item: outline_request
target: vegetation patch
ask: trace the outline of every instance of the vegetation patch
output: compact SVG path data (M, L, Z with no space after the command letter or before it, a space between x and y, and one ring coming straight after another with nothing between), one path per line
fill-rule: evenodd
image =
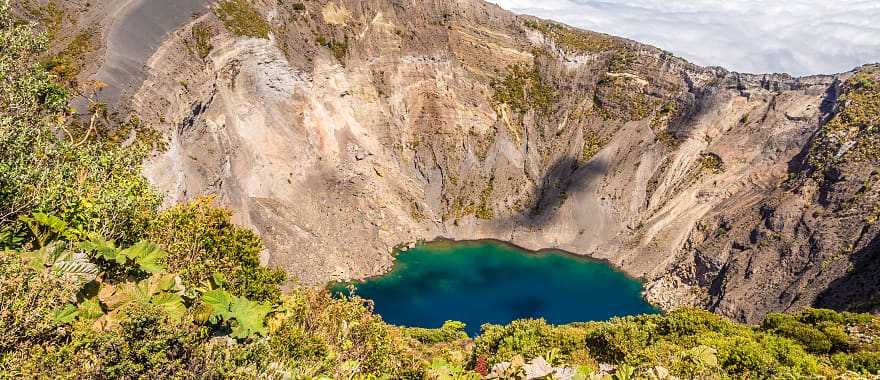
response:
M163 212L155 218L146 232L146 237L152 241L161 242L160 246L170 254L165 260L169 270L178 274L184 285L195 286L208 282L214 273L223 273L225 287L235 295L260 300L276 299L279 295L277 287L285 280L285 273L277 269L270 269L260 265L259 256L263 248L259 238L253 231L231 224L232 211L211 206L214 198L207 197L197 199L191 203L178 205Z
M40 23L45 29L46 35L51 42L56 38L62 27L65 15L63 10L58 6L55 0L50 0L44 5L34 5L29 1L23 1L21 6L27 14L38 19Z
M493 175L489 180L486 186L481 193L480 198L480 202L476 209L474 213L475 216L480 219L489 220L494 219L495 215L492 205L492 194L494 187L494 181L495 179Z
M228 30L235 35L241 37L245 37L268 38L270 27L259 12L246 0L225 0L218 3L215 12Z
M721 173L724 169L723 165L723 161L719 155L712 153L703 153L700 158L699 163L701 170L709 172L715 174Z
M606 75L598 82L594 98L594 104L598 108L597 112L604 120L629 121L642 120L648 116L656 105L649 96L645 94L639 80L628 75Z
M455 196L448 205L446 212L443 216L444 220L456 219L469 215L473 215L479 219L490 220L495 218L495 214L492 205L492 195L495 179L493 175L488 181L485 188L481 191L479 199L476 201L471 200L466 196ZM457 179L454 181L457 183Z
M494 91L492 99L495 104L506 104L513 110L523 113L533 109L542 113L549 112L556 100L556 92L552 85L545 83L537 67L529 66L522 64L516 64L508 67L506 76L499 80L493 79L490 85Z
M608 72L624 72L631 68L636 61L636 53L629 49L623 48L625 49L618 49L608 62Z
M668 129L658 132L655 137L655 141L663 144L670 148L674 148L681 144L682 141L672 132L671 133Z
M585 130L584 135L584 144L582 152L581 159L584 162L586 162L593 158L596 154L600 152L603 147L607 144L607 139L600 136L597 132L590 130Z
M585 31L573 28L560 24L538 20L530 20L525 22L525 26L538 31L556 43L561 48L567 51L578 53L597 53L610 50L618 46L618 41L609 36L593 32Z
M834 118L822 127L810 148L807 161L812 173L823 177L827 170L836 165L846 162L869 162L873 164L880 163L880 66L875 65L862 68L859 72L842 84L840 97L838 101L840 107Z
M616 319L606 322L578 323L565 326L550 326L540 320L518 321L505 326L486 325L475 342L474 357L484 359L490 367L501 362L514 362L538 356L567 364L574 368L596 368L596 363L610 363L629 368L637 378L651 378L651 373L662 367L663 371L682 378L763 378L815 376L851 371L850 375L870 373L877 363L872 347L853 348L854 336L844 331L878 332L878 320L865 314L839 313L833 311L810 309L800 313L785 315L771 314L761 327L751 327L737 324L711 313L694 309L683 309L664 315L649 315Z
M334 39L329 39L322 35L317 37L318 44L326 48L330 49L333 55L340 63L344 62L344 58L346 57L348 49L348 45L347 41L340 42Z
M211 41L214 32L210 26L204 23L200 23L193 26L191 31L192 43L192 49L201 59L205 59L213 49Z
M447 321L438 329L434 329L410 327L405 327L401 329L404 335L417 341L424 344L430 344L449 343L468 340L468 337L464 330L466 324L456 321Z
M56 75L58 79L72 87L76 82L78 76L86 65L85 56L89 53L93 52L95 48L93 39L95 36L95 30L86 30L75 35L64 49L57 55L49 58L45 63L46 68L51 72Z
M670 101L663 106L658 112L655 112L650 124L651 129L655 132L655 141L659 142L671 148L678 146L681 142L670 130L672 120L677 116L678 110L678 103L675 101Z

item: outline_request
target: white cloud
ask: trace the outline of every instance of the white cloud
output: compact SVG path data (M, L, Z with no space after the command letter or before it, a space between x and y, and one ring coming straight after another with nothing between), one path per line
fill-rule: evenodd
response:
M489 0L512 11L560 21L575 26L629 38L668 50L697 64L719 66L742 72L786 72L796 75L845 72L866 63L880 62L880 1L873 0L585 0Z

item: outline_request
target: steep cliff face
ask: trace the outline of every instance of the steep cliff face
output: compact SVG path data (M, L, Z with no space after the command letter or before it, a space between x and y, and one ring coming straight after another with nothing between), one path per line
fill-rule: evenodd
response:
M876 161L847 161L816 146L850 145L828 130L845 106L837 96L852 90L851 81L872 72L798 78L781 75L746 75L692 65L661 50L630 41L512 14L477 0L396 1L386 0L344 0L295 3L227 1L175 32L148 62L148 78L131 100L131 107L147 123L166 127L170 147L149 163L145 173L176 202L212 192L237 212L238 221L256 228L266 242L265 261L283 267L307 284L379 274L392 264L391 248L403 242L442 236L459 239L498 238L530 248L558 248L607 260L648 283L648 298L666 307L697 305L750 321L768 312L811 305L876 310L876 303L857 303L875 297L878 279L873 276L876 231L867 216L877 194L858 186L874 180ZM875 134L877 109L873 107L865 130Z
M756 321L769 311L799 309L811 306L877 312L880 307L880 289L877 222L880 200L876 186L880 161L877 130L880 119L880 67L865 66L858 73L841 76L829 89L823 108L824 117L821 124L804 144L801 153L788 160L788 178L747 207L720 208L693 231L685 244L681 260L661 283L672 278L703 288L702 306L748 321Z

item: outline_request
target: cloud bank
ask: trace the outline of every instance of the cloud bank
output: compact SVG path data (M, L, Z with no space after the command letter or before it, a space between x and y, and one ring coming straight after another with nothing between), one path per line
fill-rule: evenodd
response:
M845 72L866 63L880 62L880 1L874 0L594 0L489 0L509 10L554 20L587 29L625 37L666 49L699 65L722 66L733 71L759 73L786 72L795 75Z

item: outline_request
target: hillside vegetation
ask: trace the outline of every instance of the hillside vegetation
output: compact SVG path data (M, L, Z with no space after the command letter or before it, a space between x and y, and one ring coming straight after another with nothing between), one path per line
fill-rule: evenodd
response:
M214 207L209 197L160 211L160 197L141 176L141 161L162 145L156 134L133 119L121 122L101 113L101 104L92 104L93 117L84 122L66 106L72 95L41 61L47 39L28 25L14 22L5 8L0 8L0 378L431 378L435 379L500 378L665 378L670 377L729 378L799 377L804 375L855 376L880 373L880 320L867 314L840 313L828 310L809 310L796 314L770 314L761 326L743 326L702 310L684 309L661 316L653 315L552 327L540 320L521 320L506 326L485 325L480 336L468 339L460 323L449 322L439 329L403 328L388 325L373 312L369 302L359 298L337 298L320 289L301 288L283 295L284 272L259 266L260 239L255 233L230 223L230 211Z

